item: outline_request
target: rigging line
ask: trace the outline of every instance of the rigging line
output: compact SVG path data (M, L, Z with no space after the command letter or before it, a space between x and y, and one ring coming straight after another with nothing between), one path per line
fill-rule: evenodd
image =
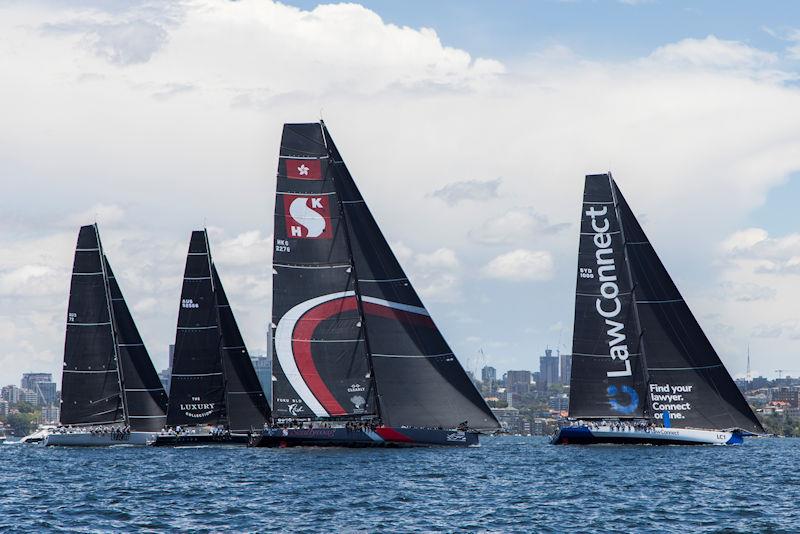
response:
M721 363L720 364L703 366L693 367L682 367L660 368L650 368L650 370L659 371L672 371L693 370L710 369L714 368L725 367Z

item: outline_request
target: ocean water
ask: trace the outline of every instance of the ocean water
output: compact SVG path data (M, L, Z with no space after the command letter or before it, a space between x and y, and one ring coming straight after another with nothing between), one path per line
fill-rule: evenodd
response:
M14 445L0 445L0 532L84 531L303 532L569 532L800 532L800 439L754 439L739 447L549 446L545 438L486 437L478 449L249 449L240 447L72 449Z

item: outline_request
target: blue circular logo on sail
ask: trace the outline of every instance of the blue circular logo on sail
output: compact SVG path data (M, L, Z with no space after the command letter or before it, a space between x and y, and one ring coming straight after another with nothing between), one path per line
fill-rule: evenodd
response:
M630 414L636 411L639 404L639 398L637 392L631 387L627 385L624 385L619 388L616 386L612 385L607 388L607 394L609 398L609 403L612 410L622 414ZM627 403L620 402L617 398L618 394L627 395Z

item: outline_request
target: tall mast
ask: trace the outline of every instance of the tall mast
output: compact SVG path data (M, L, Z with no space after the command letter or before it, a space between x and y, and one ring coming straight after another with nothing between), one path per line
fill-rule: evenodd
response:
M223 340L221 326L221 321L219 311L219 304L217 294L217 290L214 279L209 240L207 229L204 225L203 232L208 268L214 303L214 309L219 336L218 337L218 352L220 361L220 365L223 379L224 404L222 412L222 421L225 426L229 426L227 410L229 402L228 396L227 379L224 362L222 361L223 357Z
M354 289L357 307L359 314L367 356L368 367L371 380L370 382L374 390L374 397L376 405L376 412L381 420L382 416L380 405L380 394L378 388L378 382L375 376L366 320L366 315L364 311L358 276L355 264L348 223L347 216L342 203L337 186L336 173L335 169L338 162L334 159L333 154L328 146L325 134L327 130L325 126L324 121L320 120L320 125L323 132L323 138L329 158L332 163L331 168L334 173L332 180L337 193L337 203L340 216L345 231L344 234L349 256L350 268L352 272L354 283Z
M634 318L639 336L639 346L640 356L642 363L642 370L646 391L647 400L650 398L649 383L649 373L646 360L644 344L644 332L641 327L637 303L635 294L636 290L636 283L633 278L632 271L630 264L623 222L611 172L609 170L608 175L609 184L612 194L612 198L620 232L620 237L623 244L623 255L626 268L631 286L631 303L634 314ZM652 414L650 414L649 402L646 402L642 413L648 418L652 419Z
M116 321L114 316L109 284L108 275L106 268L106 260L101 241L98 228L97 223L93 223L97 239L100 258L101 267L103 275L103 281L107 307L110 323L113 347L114 347L114 358L117 370L117 375L120 392L120 399L122 403L123 413L123 419L126 426L130 424L128 415L127 402L127 398L124 385L124 375L120 358L116 328Z

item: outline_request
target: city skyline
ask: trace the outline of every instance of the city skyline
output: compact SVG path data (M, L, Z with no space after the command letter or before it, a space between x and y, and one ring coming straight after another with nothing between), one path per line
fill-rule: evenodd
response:
M800 347L800 309L796 305L800 234L792 217L800 187L797 125L800 113L798 29L786 22L800 9L790 2L729 10L724 2L530 2L521 14L475 2L442 2L419 10L383 1L343 4L249 0L232 3L201 1L183 4L41 0L0 5L0 58L10 81L0 88L0 109L8 132L0 146L0 176L11 192L0 200L0 337L8 347L0 357L0 382L10 383L26 369L60 374L70 268L78 225L99 221L105 248L156 367L163 370L175 329L186 240L191 230L207 224L217 263L248 347L255 353L266 353L264 330L270 317L272 197L281 123L326 119L384 233L441 330L466 368L480 349L497 369L532 369L544 346L570 353L580 194L584 174L612 170L682 293L733 376L744 376L749 343L753 373L773 377L776 369L792 369ZM655 31L614 31L625 28L659 28Z

